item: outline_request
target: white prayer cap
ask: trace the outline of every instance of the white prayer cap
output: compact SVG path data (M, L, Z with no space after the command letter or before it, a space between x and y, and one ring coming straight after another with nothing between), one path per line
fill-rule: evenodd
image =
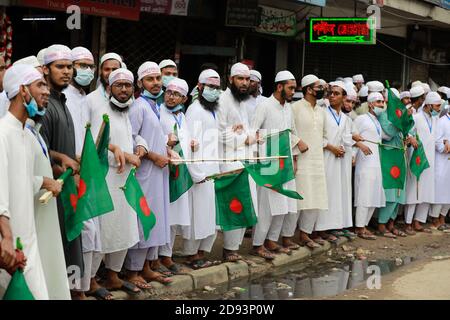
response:
M335 81L344 81L344 78L342 77L337 77Z
M33 66L25 64L16 64L6 70L3 80L3 87L9 100L13 99L18 93L21 85L29 85L35 81L43 78L43 75L38 71Z
M35 68L38 67L42 66L41 65L38 60L36 56L29 56L24 58L23 58L14 62L13 65L22 64L30 65L31 66Z
M166 89L167 90L174 91L178 92L184 96L187 96L189 90L188 85L186 81L180 78L173 78L169 83Z
M396 97L400 99L400 95L399 91L395 88L391 88L392 91Z
M305 76L304 76L301 81L301 86L304 87L308 86L320 80L319 79L317 76L310 74Z
M421 86L422 82L419 80L412 82L411 87L412 89L412 87Z
M123 68L119 68L111 72L108 79L109 85L111 85L115 82L119 80L125 80L132 83L134 82L134 77L131 71L128 70Z
M416 85L410 89L411 98L414 98L419 97L425 94L425 92L421 85Z
M380 92L384 90L384 85L379 81L371 81L367 82L368 91L371 92Z
M202 84L209 84L217 86L220 86L220 76L215 70L211 69L206 69L201 72L198 79L198 82Z
M345 83L353 83L352 77L345 77L343 81Z
M256 70L250 70L250 80L258 82L261 82L262 78L261 73Z
M119 61L121 63L122 63L122 59L118 54L114 53L107 53L103 55L100 60L100 66L102 66L102 65L106 60L110 60L111 59Z
M327 83L324 79L319 79L319 81L320 85L324 86L328 84Z
M127 65L123 62L121 62L121 68L126 69L127 69Z
M370 103L377 101L384 101L384 98L382 94L378 92L373 92L368 95L367 101Z
M85 59L87 60L94 61L94 59L92 53L86 48L79 46L74 48L73 48L71 52L73 61Z
M40 50L37 55L37 58L41 66L44 65L44 56L46 48L44 48Z
M287 70L283 70L278 72L275 78L275 83L277 83L283 81L291 80L295 80L295 78L293 74L289 71Z
M362 74L357 74L353 76L352 79L353 83L364 83L364 79Z
M422 88L423 88L425 93L429 93L431 90L430 86L426 83L421 83Z
M440 92L444 94L447 94L449 88L445 86L442 86L438 88L437 91L438 92Z
M137 72L138 78L138 80L142 80L145 77L149 75L153 75L157 76L162 74L161 73L159 66L155 62L147 61L146 61L140 66Z
M403 99L407 97L411 97L411 93L408 91L404 91L400 93L400 99Z
M159 64L159 68L162 69L168 67L173 67L177 68L177 66L175 62L173 60L169 59L164 59L166 60L162 60Z
M353 101L357 101L357 95L356 91L352 88L348 86L347 87L346 91L347 93L346 99Z
M442 100L440 96L437 92L431 91L426 96L424 104L426 105L430 104L434 105L435 104L441 104L442 102Z
M230 74L231 77L238 76L250 77L250 71L247 65L237 62L239 63L236 63L231 67Z
M367 97L368 95L368 87L367 85L363 85L360 89L358 93L358 96L361 97Z
M335 82L330 82L329 85L332 86L336 86L342 88L346 93L347 91L347 87L345 83L341 81L333 81Z
M70 48L64 45L55 44L50 46L45 50L44 57L44 64L47 65L57 60L68 60L72 61L72 56Z

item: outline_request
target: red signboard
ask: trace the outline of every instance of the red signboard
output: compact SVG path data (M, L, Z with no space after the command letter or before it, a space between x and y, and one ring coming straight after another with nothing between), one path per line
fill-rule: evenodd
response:
M20 5L25 6L41 8L51 10L66 11L67 7L73 5L79 6L82 14L110 17L114 18L139 21L141 1L139 0L84 0L20 0Z

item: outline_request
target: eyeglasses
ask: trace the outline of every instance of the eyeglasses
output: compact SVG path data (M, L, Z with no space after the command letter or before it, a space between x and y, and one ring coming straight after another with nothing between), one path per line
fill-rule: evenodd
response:
M81 69L86 69L91 68L89 69L94 70L96 69L96 65L94 64L79 63L75 63L76 67L77 66Z
M313 89L323 90L325 88L321 85L317 86L314 86Z
M117 89L123 89L121 88L130 89L133 87L133 84L126 82L128 83L115 83L111 86Z
M173 97L177 98L181 98L184 96L180 94L180 93L168 90L166 90L165 94L169 97L173 96Z

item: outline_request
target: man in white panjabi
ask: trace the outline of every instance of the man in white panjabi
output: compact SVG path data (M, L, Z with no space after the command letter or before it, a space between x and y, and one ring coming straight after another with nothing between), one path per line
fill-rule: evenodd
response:
M259 256L272 261L275 257L274 253L284 253L291 254L291 249L297 249L300 247L289 239L294 235L296 223L298 219L297 207L297 203L296 199L290 198L267 188L258 186L258 221L253 230L253 247L251 254ZM259 135L267 135L279 132L287 129L291 130L290 137L291 148L294 160L299 152L297 145L299 141L290 103L295 92L297 86L295 78L291 72L286 70L278 72L275 78L276 89L272 95L264 101L257 107L253 122L251 125L252 129L259 130ZM284 189L292 190L296 190L295 180L287 181L283 186ZM261 149L263 150L260 154L265 154L267 146L264 142ZM283 240L283 246L277 244L281 233ZM289 219L291 223L284 224L284 221Z
M357 102L357 95L356 91L352 88L348 86L346 86L346 91L347 95L346 95L342 109L343 112L353 121L355 120L358 115L356 113L354 109Z
M319 210L328 210L328 201L324 163L323 148L327 145L325 121L325 109L317 106L317 100L322 98L324 94L324 88L321 84L317 76L309 74L303 77L301 83L304 98L298 102L294 103L292 107L298 136L306 145L306 151L298 155L297 165L296 180L297 191L304 199L298 201L298 209L300 212L298 224L300 231L300 244L312 249L324 244L326 242L319 237L314 240L310 237L315 229ZM305 151L300 149L301 152Z
M406 199L405 218L406 228L409 230L431 232L430 228L424 228L421 224L426 224L428 213L433 203L435 203L435 158L436 138L435 134L437 121L438 121L441 102L439 94L435 92L429 92L424 100L425 104L421 111L419 111L413 115L415 124L411 132L416 133L421 141L430 167L426 169L421 173L419 180L408 169L406 189ZM410 147L409 154L409 160L411 158L413 150ZM437 212L436 217L439 217L439 212Z
M367 89L368 96L371 93L377 92L382 93L385 89L383 84L379 81L370 81L366 83ZM355 110L358 115L362 115L367 113L369 111L368 102L364 102Z
M249 123L252 123L257 110L257 106L261 103L267 98L262 95L262 88L261 84L262 78L261 73L256 70L250 70L250 78L249 93L249 97L246 101L247 112L249 116Z
M186 159L191 159L191 148L196 147L197 143L191 139L189 129L186 123L186 119L183 110L183 105L187 100L188 86L185 80L178 78L173 78L167 85L164 95L164 102L161 106L160 113L160 120L164 135L175 134L175 126L177 131L178 137L183 154ZM169 204L170 243L159 247L158 252L161 259L161 264L175 274L179 273L183 273L183 269L180 265L173 262L172 257L174 243L177 233L181 233L182 227L190 226L190 215L189 192L186 192L175 201ZM193 175L194 172L190 172L193 180L198 182L204 179L203 173L199 172L199 176Z
M352 147L354 143L352 136L352 120L341 110L347 97L347 87L342 81L330 82L330 106L326 109L325 122L328 143L324 148L325 171L327 179L328 210L320 211L316 225L316 229L319 233L320 237L331 242L336 243L338 239L335 235L344 235L349 232L345 228L353 227L352 210L352 185L351 181L352 173ZM342 231L331 233L325 232L328 230L342 230Z
M255 133L250 131L249 117L245 102L248 98L248 91L250 79L250 71L246 65L241 63L236 63L231 68L229 80L229 87L221 95L219 99L219 104L216 115L219 123L219 153L222 158L253 157L256 150L256 144ZM223 253L224 259L228 262L234 262L243 259L237 252L242 242L246 228L240 228L234 230L222 232L224 236ZM224 172L241 169L244 166L239 162L220 163L220 171ZM256 184L249 175L249 182L253 205L257 215L257 199Z
M116 158L109 154L109 169L106 177L106 181L114 204L114 210L98 217L101 252L93 252L91 275L96 273L103 257L107 273L107 278L105 284L107 290L123 289L130 294L135 294L141 291L135 285L127 281L119 279L118 274L122 268L128 249L136 244L139 240L138 225L135 213L128 203L120 187L124 186L132 166L139 167L141 161L133 152L134 143L149 150L143 139L133 141L132 129L128 114L128 108L133 103L134 81L133 74L128 70L120 68L109 74L107 91L110 100L103 99L94 104L90 114L90 122L93 136L97 138L103 121L102 114L108 114L110 123L110 151L113 144L123 152L122 163L117 163Z
M356 232L360 238L368 240L374 240L377 238L370 232L366 228L376 208L384 207L386 200L382 182L382 175L378 147L377 143L381 143L383 132L376 115L384 112L384 98L380 92L375 92L368 95L368 102L369 112L365 114L358 116L354 122L354 130L364 139L372 142L365 142L359 141L354 145L359 148L356 155L356 159L354 183L354 204L356 208L355 222Z
M209 266L213 263L205 258L205 252L210 252L216 238L216 219L215 196L214 181L204 181L205 177L211 175L220 173L219 163L210 162L203 162L187 166L195 183L189 191L189 203L191 211L191 221L190 226L183 227L183 251L188 257L188 264L195 269ZM198 81L198 98L189 107L186 113L186 122L192 139L198 142L198 150L192 150L192 159L204 159L206 158L215 159L219 158L218 147L218 122L216 114L220 92L220 77L218 73L211 69L207 69L200 73Z
M24 270L25 279L34 298L38 300L49 300L49 295L41 258L35 221L35 215L33 195L42 188L52 191L55 196L61 191L61 185L51 178L35 175L35 158L34 147L35 139L26 131L25 126L27 118L35 115L39 108L37 99L42 107L44 100L48 98L49 92L43 76L35 69L28 65L16 65L8 69L3 80L3 85L10 102L9 110L0 121L0 190L0 215L9 219L12 236L9 240L2 239L2 246L12 246L16 238L20 236L23 247L23 251L27 260ZM11 278L4 270L0 270L0 295L3 295ZM68 283L66 277L66 287L68 290ZM63 274L66 267L63 265Z
M415 86L410 89L411 103L410 107L408 108L412 114L416 114L424 103L425 96L425 92L421 86Z
M436 139L435 144L435 203L432 208L432 217L436 219L434 225L436 227L441 230L444 230L448 227L445 223L445 219L450 209L450 193L448 189L448 185L450 180L450 114L447 113L436 121L435 135Z
M362 74L357 74L352 77L352 82L356 87L356 91L359 91L362 87L364 84L364 79Z

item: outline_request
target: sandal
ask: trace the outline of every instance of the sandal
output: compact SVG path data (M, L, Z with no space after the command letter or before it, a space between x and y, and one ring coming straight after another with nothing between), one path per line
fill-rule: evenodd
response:
M403 237L407 237L407 234L404 232L398 229L394 228L390 230L391 233L397 236Z
M207 260L206 261L202 259L198 259L198 260L187 261L186 264L188 266L194 270L197 270L203 268L209 267L213 265L213 263Z
M311 240L318 244L322 246L326 244L326 241L320 237L318 237Z
M411 236L416 235L416 232L413 230L409 229L405 229L405 231L404 231L407 235Z
M105 288L103 287L101 287L96 290L92 292L86 292L87 297L88 296L92 296L99 300L114 300L114 298L111 292Z
M432 232L432 230L428 228L422 228L424 227L417 229L414 230L417 232L429 233L430 235Z
M258 250L252 249L249 253L250 255L257 256L263 258L267 260L273 260L275 259L275 255L266 249L262 249Z
M242 258L240 255L233 251L227 251L229 252L224 251L223 256L224 261L227 262L236 262L243 259Z
M171 266L167 267L166 267L172 274L177 275L185 275L189 273L185 270L184 272L183 269L179 264L173 263Z
M172 279L167 277L165 277L162 275L158 275L158 276L151 278L147 278L146 280L150 282L153 281L158 282L164 285L170 285L172 283Z
M320 248L320 245L314 241L312 240L303 240L305 241L301 241L300 245L303 246L305 246L311 249L318 248Z
M152 289L152 286L148 283L146 281L142 281L137 279L130 279L129 282L133 284L140 289L146 290L148 289Z
M389 231L387 230L384 231L376 231L376 233L378 236L382 236L388 238L396 239L398 237Z
M174 275L168 268L163 265L159 265L159 267L154 269L152 267L152 271L158 272L159 273L163 276L166 277L170 277Z
M277 245L279 246L277 246L273 249L268 249L270 248L266 249L271 252L278 253L276 254L284 253L288 255L292 255L292 250L291 250L288 248L281 246Z
M376 240L377 238L373 234L365 233L358 233L357 236L365 240Z
M325 240L331 243L336 244L339 240L339 238L331 234L326 238L325 239Z
M330 234L334 235L336 237L345 236L345 230L333 230L335 231L331 231Z
M141 293L142 291L137 286L132 283L128 281L122 280L122 286L119 288L105 288L110 291L115 291L122 290L131 295L137 295Z
M299 245L293 242L290 243L286 246L283 247L287 248L291 250L297 250L301 247Z

